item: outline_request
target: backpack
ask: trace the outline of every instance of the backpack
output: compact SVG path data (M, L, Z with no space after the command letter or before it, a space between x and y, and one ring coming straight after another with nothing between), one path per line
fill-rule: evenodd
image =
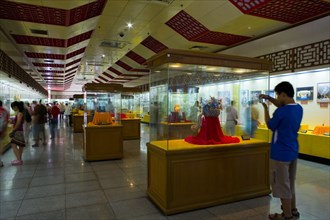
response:
M31 122L32 120L31 116L28 110L25 108L24 111L24 118L26 122Z

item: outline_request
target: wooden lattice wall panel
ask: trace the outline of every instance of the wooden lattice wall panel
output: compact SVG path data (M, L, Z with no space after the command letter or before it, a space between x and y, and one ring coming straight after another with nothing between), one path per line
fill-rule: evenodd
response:
M281 51L269 54L259 57L258 58L262 59L266 59L272 61L273 63L274 64L272 69L271 72L277 72L289 70L292 70L292 61L291 63L292 57L292 51L290 50L284 50L286 51Z
M330 41L322 41L324 42L320 42L311 44L296 48L293 49L293 51L295 59L295 63L294 69L299 68L297 69L316 66L329 64L330 62Z
M271 72L280 72L289 70L292 71L299 69L310 67L315 67L330 64L330 40L326 40L324 41L318 42L306 45L277 52L269 54L264 55L257 58L263 59L267 59L273 62L274 64L273 68L272 68Z

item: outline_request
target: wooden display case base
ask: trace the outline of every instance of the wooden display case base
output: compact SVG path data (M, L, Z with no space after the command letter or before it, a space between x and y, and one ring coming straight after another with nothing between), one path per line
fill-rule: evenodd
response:
M105 160L114 159L121 159L123 156L123 146L122 129L122 125L112 125L110 126L83 126L84 135L83 140L84 160L89 161Z
M76 133L81 133L83 132L83 128L82 126L84 123L84 116L82 115L73 115L72 118L72 122L73 132Z
M236 144L210 145L194 145L181 140L154 141L147 144L148 150L148 195L163 212L168 215L230 202L253 198L270 194L269 171L269 143L260 140L252 139Z
M126 140L136 139L140 139L140 123L141 119L137 118L132 119L130 118L126 118L128 119L123 119L122 118L121 123L123 126L123 139Z

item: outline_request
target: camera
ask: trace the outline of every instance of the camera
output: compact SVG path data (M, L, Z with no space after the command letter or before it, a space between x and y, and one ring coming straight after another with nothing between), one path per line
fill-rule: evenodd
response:
M120 32L119 35L120 37L124 37L124 33L122 32Z
M259 103L265 103L265 99L264 98L260 98L259 101Z

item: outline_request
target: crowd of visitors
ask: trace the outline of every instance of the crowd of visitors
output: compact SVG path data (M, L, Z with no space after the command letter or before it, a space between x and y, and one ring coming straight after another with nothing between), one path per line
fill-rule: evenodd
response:
M58 103L55 101L50 104L45 104L40 100L39 102L33 101L32 103L19 101L15 101L10 104L10 107L14 113L10 118L10 109L4 105L0 99L0 146L7 143L3 143L3 140L6 135L8 124L13 124L9 134L11 147L17 159L11 162L12 165L22 165L23 163L22 156L24 147L30 144L31 141L31 147L39 147L41 140L43 145L47 145L47 136L45 127L48 123L50 132L49 138L52 139L59 137L58 131L58 122L62 120L68 122L64 123L69 126L71 122L70 114L71 116L71 105L68 103ZM4 166L0 159L0 167Z

